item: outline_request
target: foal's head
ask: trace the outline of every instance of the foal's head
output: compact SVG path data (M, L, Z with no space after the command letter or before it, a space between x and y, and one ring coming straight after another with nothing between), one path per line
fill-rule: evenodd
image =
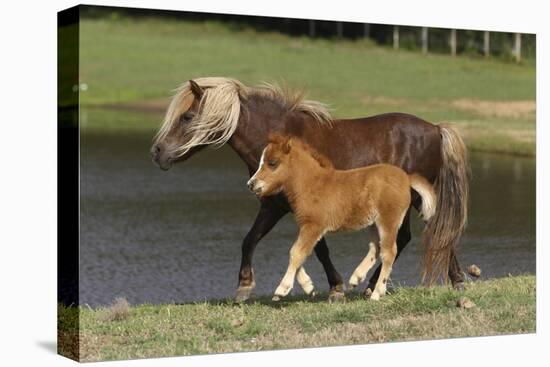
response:
M262 153L258 170L250 179L247 184L250 190L260 197L265 196L274 195L280 192L284 183L288 177L288 166L292 141L290 137L277 134L269 134L269 143L265 148Z
M332 168L332 162L298 138L273 133L269 135L269 143L263 151L259 167L255 174L250 179L247 184L250 190L260 197L265 196L274 195L282 191L285 183L289 180L295 169L306 172L314 166L319 166L323 168ZM298 163L300 167L295 167L291 163L291 159Z

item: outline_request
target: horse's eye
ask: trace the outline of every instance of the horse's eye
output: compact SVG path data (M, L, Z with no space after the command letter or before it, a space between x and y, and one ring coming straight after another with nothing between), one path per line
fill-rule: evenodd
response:
M278 165L278 161L276 160L269 160L268 162L268 166L272 168L274 168Z
M188 122L192 120L194 116L195 115L191 112L185 112L181 117L180 121L183 122Z

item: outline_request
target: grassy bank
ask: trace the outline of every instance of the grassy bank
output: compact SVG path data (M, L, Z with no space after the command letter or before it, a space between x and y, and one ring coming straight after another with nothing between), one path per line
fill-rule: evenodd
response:
M506 63L499 61L402 51L374 45L371 41L328 40L293 37L274 33L262 32L211 22L200 23L155 19L123 19L85 20L81 21L81 82L87 85L80 99L84 106L121 105L163 110L172 89L185 80L198 76L220 75L237 78L250 85L265 81L287 81L289 85L307 90L310 97L331 104L335 117L357 117L392 111L412 113L433 122L452 122L458 125L471 149L530 155L535 154L535 66ZM137 123L135 128L151 128Z
M412 340L535 332L535 276L528 275L469 283L465 293L457 293L446 287L424 288L399 288L379 302L368 301L358 294L348 296L348 302L341 304L328 304L323 294L312 300L297 296L279 303L273 303L266 298L242 305L226 301L177 305L146 305L92 309L80 307L80 351L82 360L89 361L243 351L249 351ZM62 327L60 349L69 352L71 347L70 338L78 331ZM69 320L78 316L78 309L59 307L60 320ZM476 305L471 308L457 307L457 300L464 295Z

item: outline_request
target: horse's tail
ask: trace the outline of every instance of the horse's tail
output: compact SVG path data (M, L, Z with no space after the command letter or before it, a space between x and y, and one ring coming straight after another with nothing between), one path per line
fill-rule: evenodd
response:
M423 234L423 243L424 247L422 280L431 284L440 277L447 281L448 271L452 252L457 245L461 235L466 227L468 206L468 184L469 170L467 162L467 151L463 140L455 129L447 125L438 125L441 137L441 156L442 160L438 175L434 184L437 197L437 208L433 217L428 221Z
M421 197L422 201L422 206L420 212L422 217L424 221L428 221L432 218L436 211L437 202L436 193L431 183L426 179L424 177L416 174L409 175L411 188L416 191Z

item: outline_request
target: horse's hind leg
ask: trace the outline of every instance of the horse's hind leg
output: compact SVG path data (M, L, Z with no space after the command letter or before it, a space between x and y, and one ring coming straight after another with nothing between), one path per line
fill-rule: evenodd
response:
M329 302L337 302L344 299L344 284L342 276L338 272L335 268L330 258L329 254L329 250L324 237L317 242L315 249L315 253L320 262L321 262L326 273L330 289L329 294Z
M239 273L239 284L236 296L236 301L241 302L247 300L255 286L254 275L251 263L255 248L258 243L274 226L287 212L275 205L269 200L262 200L259 212L252 227L244 239L242 245L242 256L241 265Z
M368 272L376 262L377 255L377 251L379 244L378 232L374 226L370 226L368 229L368 233L370 237L369 250L366 256L355 270L350 278L349 283L351 290L364 281Z
M460 291L464 290L464 274L461 269L458 261L456 255L455 249L452 249L451 251L448 275L451 281L453 288Z
M393 264L397 255L397 246L396 242L397 232L397 226L385 226L383 225L378 227L380 239L380 248L381 268L380 275L370 298L373 300L379 300L381 296L385 295L387 281L391 273Z
M407 212L399 229L397 236L397 248L396 261L399 256L403 250L410 241L412 237L411 233L410 224L410 207ZM379 265L369 280L369 284L367 288L367 294L373 291L378 280L380 276L381 268L382 265Z

